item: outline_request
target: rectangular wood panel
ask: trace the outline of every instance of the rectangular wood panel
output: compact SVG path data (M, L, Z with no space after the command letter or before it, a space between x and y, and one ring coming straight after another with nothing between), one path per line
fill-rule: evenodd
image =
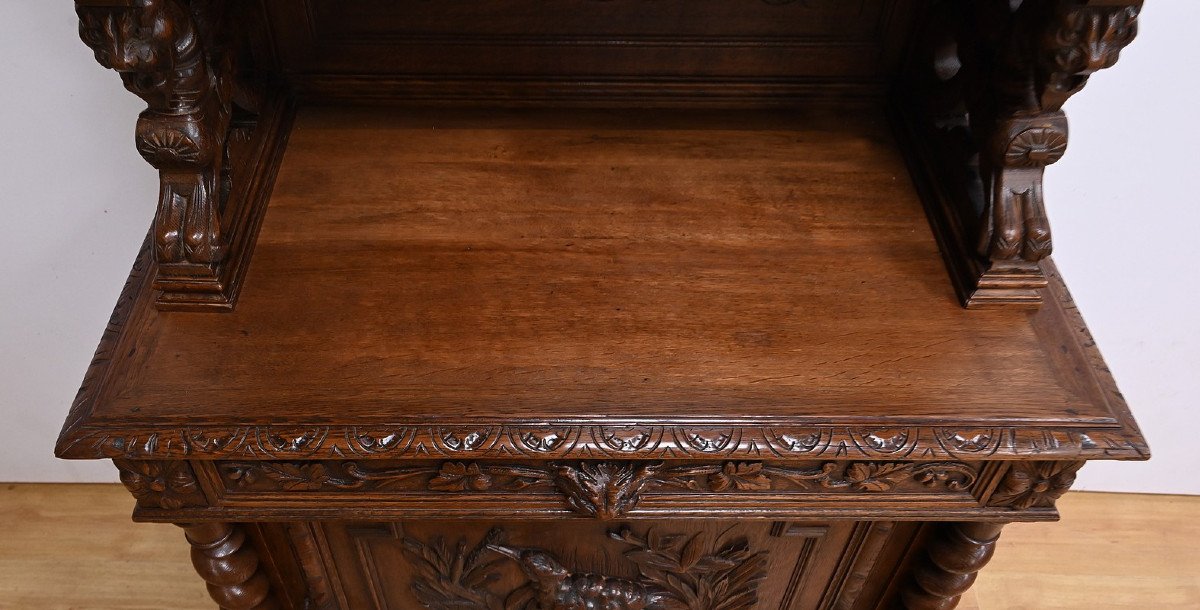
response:
M900 44L912 4L890 0L655 0L509 0L399 1L395 2L310 0L299 2L269 0L279 57L297 91L309 98L370 100L437 97L514 102L574 98L594 98L604 92L628 99L704 98L711 103L720 99L800 95L878 95L899 58Z
M309 562L310 580L317 580L330 607L369 609L534 608L529 603L550 594L557 600L601 601L619 599L630 604L611 607L724 607L769 610L807 610L852 608L881 550L895 537L892 523L744 522L648 522L612 523L573 521L546 526L517 523L444 522L371 523L340 522L311 524L294 534L300 548L310 548L321 561Z

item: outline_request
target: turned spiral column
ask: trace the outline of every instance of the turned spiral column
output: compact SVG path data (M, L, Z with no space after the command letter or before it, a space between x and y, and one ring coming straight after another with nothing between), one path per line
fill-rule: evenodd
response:
M245 530L240 526L228 523L214 522L194 524L180 524L192 548L191 555L193 566L201 577L206 581L209 594L222 610L278 610L280 606L272 594L269 580L259 569L259 559L255 550L247 544Z
M976 579L977 574L990 560L1004 523L966 523L940 523L927 545L924 557L915 565L909 582L901 593L902 607L908 610L949 610L956 607L962 594L968 590Z

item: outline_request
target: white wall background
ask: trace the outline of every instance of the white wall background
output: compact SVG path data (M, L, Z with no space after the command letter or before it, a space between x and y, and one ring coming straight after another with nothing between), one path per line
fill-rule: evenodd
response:
M123 90L116 75L100 68L78 38L71 0L0 0L0 481L116 481L115 470L106 463L54 460L51 448L153 213L157 190L156 174L133 149L133 123L143 103ZM1200 228L1199 178L1200 48L1193 29L1200 20L1200 2L1193 0L1147 0L1139 37L1114 68L1095 77L1087 90L1068 104L1072 133L1069 155L1049 171L1047 195L1056 241L1055 257L1148 438L1156 457L1149 463L1093 463L1082 472L1078 489L1200 494L1200 477L1195 477L1188 456L1200 420L1200 325L1196 233Z

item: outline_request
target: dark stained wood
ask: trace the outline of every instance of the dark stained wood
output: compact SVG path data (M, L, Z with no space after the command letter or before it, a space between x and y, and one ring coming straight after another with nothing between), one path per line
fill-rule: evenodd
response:
M911 23L924 0L766 0L568 1L508 0L501 2L454 2L342 0L267 0L281 67L303 100L316 103L390 103L419 100L456 104L503 106L560 104L657 106L664 105L742 106L791 105L816 98L882 99L890 78L898 72Z
M142 520L183 524L198 573L221 608L496 610L871 610L888 607L951 609L989 558L1003 523L1056 519L1055 505L1088 459L1148 459L1146 444L1051 260L1041 185L1043 168L1061 157L1067 139L1062 104L1133 39L1141 0L742 0L571 1L77 0L83 39L148 107L138 123L138 146L163 177L159 211L55 446L59 457L113 460Z
M1043 170L1063 157L1068 145L1068 121L1062 105L1084 87L1092 74L1115 64L1123 48L1136 37L1142 0L1062 0L1042 2L941 1L933 2L893 105L909 150L914 177L922 189L959 296L967 307L1008 306L1037 306L1047 281L1036 263L1050 254L1051 236L1043 190Z
M978 573L992 557L1003 523L946 523L931 526L932 531L924 557L914 569L912 581L902 593L901 598L905 610L950 610L957 606L960 596L970 588Z
M80 35L102 66L118 71L126 87L148 103L138 120L135 140L139 153L160 172L159 204L151 233L157 265L154 283L158 307L165 310L225 311L235 306L261 220L282 156L292 114L291 99L271 83L247 77L256 67L246 61L254 54L241 33L263 23L264 15L250 3L207 0L188 3L180 0L81 0L75 4L80 18Z
M561 526L561 537L549 540L535 527L517 525L493 527L479 523L419 522L400 524L331 523L319 526L319 535L329 543L329 559L341 567L345 589L341 607L450 608L452 603L475 599L481 608L524 607L519 601L545 598L546 589L554 588L551 597L599 600L622 596L636 601L617 608L715 607L719 601L732 608L814 608L850 571L875 561L861 546L851 549L844 558L829 550L843 548L872 528L865 524L802 522L700 523L645 522L608 526L590 521ZM674 607L694 591L701 603ZM547 564L561 567L562 571L538 569ZM491 572L495 579L485 582L482 575ZM584 607L563 605L533 607Z
M255 550L248 544L243 526L218 522L181 525L192 548L192 562L199 575L207 582L210 595L222 609L235 610L275 610L281 608L271 590L269 579L260 569L260 560Z

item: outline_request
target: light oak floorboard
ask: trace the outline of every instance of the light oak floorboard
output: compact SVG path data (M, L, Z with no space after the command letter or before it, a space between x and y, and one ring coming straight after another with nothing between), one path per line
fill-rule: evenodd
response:
M90 485L2 484L0 494L0 610L164 610L213 610L202 580L192 570L183 530L172 525L131 523L134 500L121 485Z
M1177 609L1200 610L1200 497L1128 494L1070 493L1058 501L1061 522L1011 524L1004 529L994 558L979 576L974 588L980 610Z
M1058 502L1064 520L1058 524L1013 524L1005 529L995 557L959 606L960 610L981 610L1127 608L1200 609L1200 497L1073 493ZM169 525L133 523L128 519L134 500L118 485L7 484L0 488L0 609L172 610L213 609L202 583L192 570L181 530Z

